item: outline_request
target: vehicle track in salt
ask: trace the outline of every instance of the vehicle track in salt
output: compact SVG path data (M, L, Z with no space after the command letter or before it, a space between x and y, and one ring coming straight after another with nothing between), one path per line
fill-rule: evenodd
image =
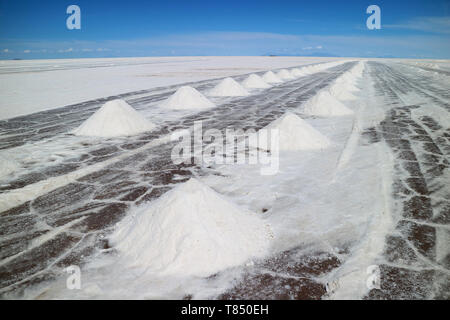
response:
M383 256L379 260L381 289L372 289L365 299L450 299L450 255L448 250L450 235L450 190L448 186L448 179L450 147L450 129L442 127L433 116L414 116L414 110L420 108L420 104L408 104L405 98L411 91L429 101L438 107L450 111L450 96L447 90L438 90L425 79L408 76L402 66L368 62L377 94L384 98L388 107L385 118L378 127L369 129L363 134L372 142L377 142L384 138L394 155L393 216L395 228L387 237Z

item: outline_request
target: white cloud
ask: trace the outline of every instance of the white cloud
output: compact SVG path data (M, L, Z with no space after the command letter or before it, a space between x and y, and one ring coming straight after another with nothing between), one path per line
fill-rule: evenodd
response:
M317 49L321 49L324 47L320 45L314 47L312 46L303 47L302 50L310 50Z
M180 34L128 40L73 41L51 42L46 41L34 42L19 42L5 43L4 46L15 48L21 46L32 48L32 52L37 53L41 48L46 48L48 53L79 52L87 52L91 50L94 55L102 56L107 51L117 56L170 55L173 49L178 55L233 55L302 54L308 54L317 50L326 50L327 53L342 56L368 56L367 50L371 52L370 56L384 56L411 57L412 53L431 58L448 58L450 53L450 38L448 34L384 36L380 34L376 34L354 36L348 35L344 36L334 35L330 36L279 34L274 33L230 32L208 32L195 34Z
M404 29L437 33L450 34L450 16L446 16L444 17L419 17L412 19L408 21L397 24L390 24L382 25L382 28L395 29Z
M66 49L62 49L58 50L58 53L66 53L73 52L74 50L73 48L70 48Z
M30 53L31 51L32 50L27 50L29 49L22 51L25 53Z

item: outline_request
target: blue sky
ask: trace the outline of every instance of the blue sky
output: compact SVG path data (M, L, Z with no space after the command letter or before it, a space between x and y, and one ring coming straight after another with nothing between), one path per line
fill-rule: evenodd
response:
M0 59L22 58L27 59L98 57L214 55L326 55L376 57L437 58L450 58L450 0L421 1L417 0L401 1L355 1L304 0L288 1L239 1L229 0L189 1L85 0L64 1L60 0L0 0ZM76 3L81 9L81 30L67 30L66 25L66 7ZM381 9L381 30L368 30L366 26L366 7L376 3Z

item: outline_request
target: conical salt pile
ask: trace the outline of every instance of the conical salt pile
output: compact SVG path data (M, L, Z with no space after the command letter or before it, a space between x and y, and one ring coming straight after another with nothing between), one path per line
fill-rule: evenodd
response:
M207 93L211 96L245 96L249 95L249 92L237 82L233 79L229 77L224 79L217 85L211 90Z
M327 148L331 144L328 138L323 135L304 120L293 113L287 112L280 118L274 121L259 131L258 134L262 132L261 130L266 130L266 135L270 140L271 130L278 129L279 141L279 151L292 151L305 150L322 149ZM259 148L268 146L266 149L270 149L271 143L263 143L259 142ZM252 147L256 147L253 144Z
M342 103L334 97L326 90L322 90L305 104L303 111L305 114L312 115L328 117L329 116L344 116L353 114L354 112L348 108Z
M283 81L271 71L269 71L265 73L262 78L263 78L264 81L268 83L282 83Z
M179 185L148 205L137 209L135 213L126 217L123 221L118 224L110 239L110 243L117 249L122 259L123 263L152 274L163 275L191 275L207 277L221 270L242 264L251 259L265 255L269 246L272 235L270 226L254 213L248 211L235 205L207 186L195 179L191 179L187 182Z
M278 77L283 80L291 80L295 79L287 69L284 69L280 70L277 74Z
M106 103L89 118L85 121L76 129L72 133L79 136L110 137L127 136L134 135L154 129L155 125L146 119L139 113L123 100L117 99Z
M268 88L272 87L259 76L255 74L250 74L242 83L242 84L245 88L254 89L258 89Z
M358 78L362 76L364 69L365 66L363 62L359 62L357 65L350 70L351 74L356 78Z
M329 90L331 95L341 100L354 100L358 99L345 87L345 84L341 83L337 83L333 85L332 85Z
M307 75L311 74L315 72L312 67L313 66L306 66L300 69L300 70L303 74Z
M346 73L335 80L335 83L340 84L348 91L353 92L354 92L361 90L354 85L355 79L355 77L349 73L346 72Z
M202 94L195 89L189 86L182 86L171 96L166 100L159 105L164 108L180 110L199 109L207 109L215 107L215 104L209 100Z
M307 75L303 72L298 68L293 68L291 71L291 75L297 78L305 75Z

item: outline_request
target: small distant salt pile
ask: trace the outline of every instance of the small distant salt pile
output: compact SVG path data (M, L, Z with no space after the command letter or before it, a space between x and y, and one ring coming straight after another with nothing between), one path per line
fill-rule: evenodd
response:
M267 130L267 136L270 136L271 129L278 129L279 137L279 151L293 151L304 150L323 149L329 147L331 143L328 138L323 135L304 120L293 113L287 112L280 118L274 121L262 129L260 130ZM264 144L262 145L270 147L271 143ZM261 141L258 147L262 146ZM254 144L250 146L256 147ZM251 144L251 140L249 140Z
M229 77L224 79L217 85L211 90L207 93L211 96L245 96L249 95L249 92L237 82L233 79Z
M291 75L297 78L300 77L304 76L306 74L303 72L298 68L293 68L291 71Z
M252 74L248 76L242 83L243 86L250 89L257 89L270 88L271 86L259 76L255 74Z
M331 95L341 100L354 100L357 98L350 92L355 92L361 90L355 86L357 79L361 77L364 69L364 62L360 62L349 71L345 72L342 76L335 80L335 84L331 86L329 90Z
M344 89L350 92L355 92L361 90L354 85L354 84L356 81L355 77L350 73L348 71L341 76L335 80L335 83L340 85L346 88Z
M350 70L351 74L356 78L360 78L362 76L365 66L365 65L361 60L357 65Z
M11 160L3 156L0 156L0 179L9 175L18 169L18 165L17 162Z
M194 88L187 86L182 86L171 96L160 104L160 107L171 109L179 110L202 109L207 109L215 107L215 104L208 99L202 94Z
M268 83L282 83L283 81L276 75L271 71L269 71L265 73L262 78L263 78L264 81Z
M327 90L322 90L305 104L303 111L304 113L309 115L324 116L343 116L350 115L354 113L351 109L347 108L344 104L331 95Z
M207 186L195 179L191 179L187 182L179 185L148 205L137 209L135 214L128 216L118 224L110 239L110 243L119 251L124 263L132 267L142 269L149 273L166 276L171 275L190 275L206 277L226 268L240 265L253 258L261 257L266 253L272 237L270 226L255 214L235 205Z
M287 69L284 69L280 70L277 74L278 77L283 80L291 80L295 79Z
M302 68L301 67L301 72L306 75L308 75L316 72L316 70L314 66L306 66Z
M155 128L155 125L146 119L126 102L120 99L116 99L106 103L97 111L76 129L72 133L78 136L110 137L127 136L138 134L143 132L150 131Z
M319 71L319 70L324 68L325 66L317 64L313 65L312 65L308 67L309 70L314 73Z

